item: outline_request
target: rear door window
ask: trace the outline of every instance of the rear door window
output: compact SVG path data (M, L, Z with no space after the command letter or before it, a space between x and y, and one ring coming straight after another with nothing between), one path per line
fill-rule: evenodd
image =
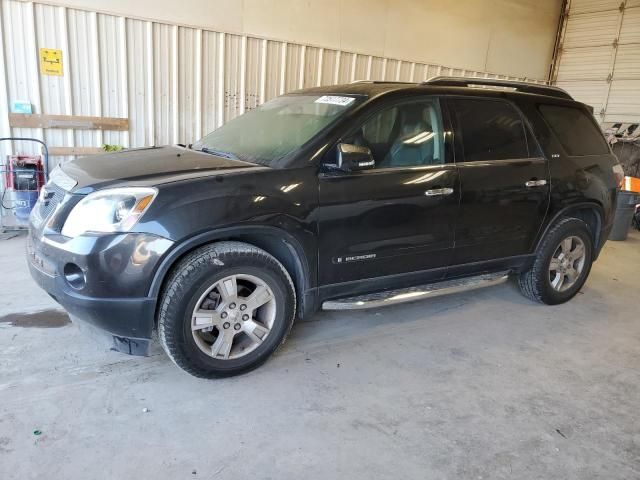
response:
M524 124L519 113L510 103L498 100L456 98L451 101L458 128L457 134L461 136L461 141L465 162L478 161L517 159L529 157Z
M539 110L547 123L569 156L582 156L607 154L609 151L606 142L602 133L597 127L592 118L583 110L579 108L573 107L553 105L539 105Z

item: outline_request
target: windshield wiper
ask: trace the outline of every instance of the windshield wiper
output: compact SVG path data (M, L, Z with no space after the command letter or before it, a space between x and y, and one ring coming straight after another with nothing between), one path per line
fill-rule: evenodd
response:
M226 152L219 150L212 149L205 147L203 147L199 150L202 151L202 152L218 156L229 159L235 160L239 160L239 158L234 154L230 152Z

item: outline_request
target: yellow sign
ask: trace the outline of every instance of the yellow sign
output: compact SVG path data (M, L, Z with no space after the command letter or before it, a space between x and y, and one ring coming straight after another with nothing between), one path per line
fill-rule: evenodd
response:
M44 48L40 48L40 68L41 74L46 75L63 76L62 54L62 50Z

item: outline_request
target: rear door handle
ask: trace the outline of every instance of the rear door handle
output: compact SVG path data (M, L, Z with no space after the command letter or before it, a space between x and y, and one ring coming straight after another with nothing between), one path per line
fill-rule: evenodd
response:
M455 190L452 188L438 188L436 189L432 189L425 191L425 195L428 196L444 196L452 194Z
M544 180L531 180L526 182L525 185L526 187L530 188L532 187L543 186L547 184L547 181L543 179Z

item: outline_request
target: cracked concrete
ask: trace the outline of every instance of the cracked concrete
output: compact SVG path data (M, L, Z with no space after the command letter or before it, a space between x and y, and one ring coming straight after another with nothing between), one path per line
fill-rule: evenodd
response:
M178 370L157 347L149 358L130 357L102 349L71 324L42 329L0 322L0 479L160 478L401 479L623 479L640 478L640 323L638 314L640 235L635 231L626 242L609 242L582 292L570 303L552 308L528 302L512 284L373 311L323 313L295 326L287 343L266 365L245 376L215 381L195 379ZM23 237L0 242L0 315L52 308L53 302L30 282L22 252Z

